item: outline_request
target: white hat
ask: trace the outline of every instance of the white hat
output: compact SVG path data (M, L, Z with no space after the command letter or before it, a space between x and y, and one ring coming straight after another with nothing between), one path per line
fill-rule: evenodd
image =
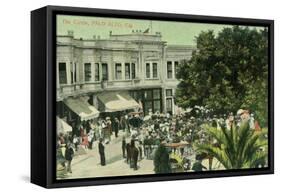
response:
M244 110L243 109L239 109L237 112L237 115L240 115L244 113Z

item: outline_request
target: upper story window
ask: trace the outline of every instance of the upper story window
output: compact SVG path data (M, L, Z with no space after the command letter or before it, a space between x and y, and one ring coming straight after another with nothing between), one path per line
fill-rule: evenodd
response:
M150 78L150 63L146 63L146 78Z
M172 72L173 74L172 67L172 62L171 61L167 61L167 78L169 79L173 78Z
M76 73L77 69L77 65L76 62L72 63L73 62L70 62L70 66L71 80L71 84L76 83L77 79L77 74Z
M120 63L116 63L115 66L115 79L117 80L121 80L122 78L122 64Z
M73 62L70 62L70 75L71 81L70 79L72 85L74 82L74 75Z
M67 76L66 67L66 63L62 62L64 63L59 63L59 83L62 84L67 84Z
M157 63L153 63L152 66L153 70L152 68L153 78L157 78L158 76L158 67Z
M132 79L135 79L136 78L136 74L135 63L132 63L131 66L132 75Z
M95 81L100 81L100 77L99 68L99 63L95 63Z
M102 80L108 80L108 64L106 63L102 63Z
M84 77L85 81L91 81L91 63L85 63L84 66Z
M130 63L125 63L125 79L130 79L131 75L130 77Z
M174 64L174 77L177 78L177 74L179 66L179 62L177 61L175 61Z

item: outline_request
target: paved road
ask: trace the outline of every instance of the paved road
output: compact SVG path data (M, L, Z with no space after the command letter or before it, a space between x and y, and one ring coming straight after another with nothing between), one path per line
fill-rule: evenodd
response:
M110 143L105 145L106 166L101 166L100 163L100 158L99 158L97 142L95 142L92 150L88 150L87 154L75 156L72 162L72 174L68 173L65 177L64 175L63 178L71 179L76 178L85 178L96 177L115 176L130 175L145 174L154 174L153 167L154 169L153 162L154 161L150 160L144 159L138 162L139 170L134 170L131 168L129 166L123 158L122 156L121 143L121 138L122 134L117 138L112 136L112 140Z
M98 152L98 142L94 142L93 148L92 150L88 150L86 154L75 156L72 162L72 173L66 173L58 172L58 178L66 179L87 178L101 177L112 176L137 175L150 174L154 174L153 168L154 170L153 160L143 159L137 163L139 167L137 171L129 167L125 160L122 156L121 143L122 135L122 131L120 135L117 139L112 135L112 141L108 144L105 145L106 166L100 166L100 158ZM222 170L223 168L215 158L212 165L214 170ZM202 164L208 168L208 160L203 160ZM129 139L126 140L129 142Z

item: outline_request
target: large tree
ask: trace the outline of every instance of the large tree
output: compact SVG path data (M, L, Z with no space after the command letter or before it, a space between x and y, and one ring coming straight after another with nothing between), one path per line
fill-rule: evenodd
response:
M260 29L246 27L234 26L225 28L217 34L210 30L201 32L196 38L197 48L192 54L190 61L185 60L180 63L177 73L177 78L181 80L176 91L176 101L178 105L185 108L192 107L196 105L204 106L214 110L214 114L223 114L236 111L241 108L246 108L256 113L259 120L266 126L267 115L268 57L268 33L266 28Z

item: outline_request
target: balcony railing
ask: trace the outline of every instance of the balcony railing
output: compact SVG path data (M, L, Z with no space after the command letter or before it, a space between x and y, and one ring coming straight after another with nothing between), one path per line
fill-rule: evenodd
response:
M101 81L77 83L69 84L64 84L57 88L57 100L61 100L69 96L74 96L83 94L91 92L95 92L107 90L126 89L133 89L133 88L146 86L147 87L153 87L157 86L158 87L162 85L164 83L159 79L148 79L142 80L138 78L134 79L126 80L120 80L106 81L108 80Z

